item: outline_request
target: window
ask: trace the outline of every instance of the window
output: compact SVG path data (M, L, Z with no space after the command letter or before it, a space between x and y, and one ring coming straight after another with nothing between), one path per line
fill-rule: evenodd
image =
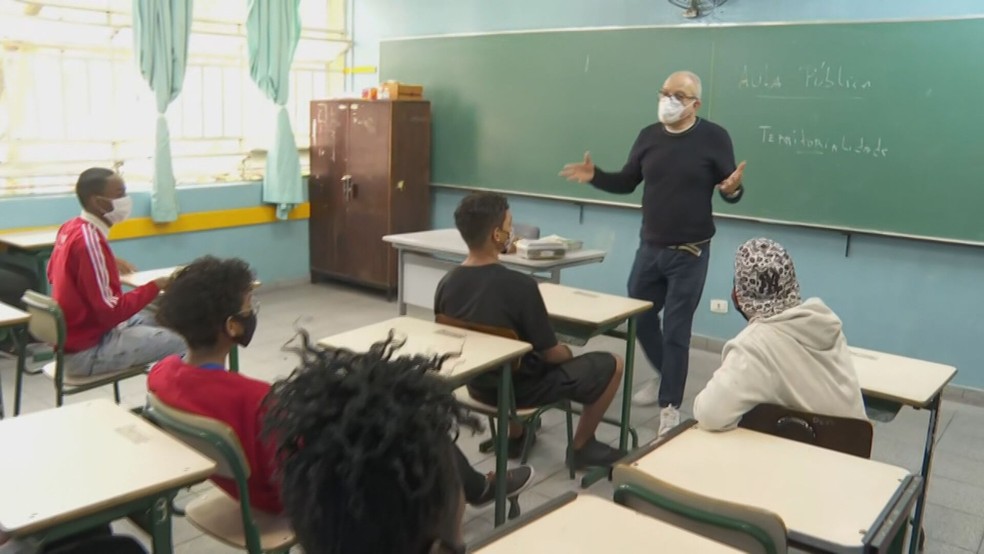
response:
M134 59L130 0L0 0L0 196L16 194L50 194L70 191L80 170L95 165L119 168L130 184L149 183L152 172L156 118L155 97L139 72ZM265 151L272 141L276 109L250 79L245 32L247 0L195 0L188 62L182 92L167 110L174 167L179 184L260 179ZM302 0L302 33L291 72L288 109L304 172L307 164L309 100L337 95L343 88L343 56L350 44L344 33L344 0Z

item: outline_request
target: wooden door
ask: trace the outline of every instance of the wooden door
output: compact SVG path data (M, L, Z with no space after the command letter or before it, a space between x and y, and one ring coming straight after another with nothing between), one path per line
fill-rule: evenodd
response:
M347 102L316 101L311 103L311 131L309 197L311 211L309 222L310 250L310 262L312 272L338 273L342 268L339 246L342 240L344 224L344 203L342 177L347 173L347 138L349 114Z
M431 119L429 102L419 101L403 101L394 103L393 127L392 134L391 219L392 233L405 233L425 230L430 228L430 129Z
M340 264L346 276L361 282L378 286L389 287L387 255L390 249L389 245L382 242L382 236L388 233L389 205L389 193L391 102L365 102L350 102L348 126L347 158L346 171L351 178L350 190L344 202L344 241L339 245L341 259Z

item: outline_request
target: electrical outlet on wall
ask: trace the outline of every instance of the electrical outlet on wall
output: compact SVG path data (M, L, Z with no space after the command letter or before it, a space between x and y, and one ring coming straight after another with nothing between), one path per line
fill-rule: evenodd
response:
M721 314L728 314L728 301L721 299L712 299L710 303L710 309L712 313Z

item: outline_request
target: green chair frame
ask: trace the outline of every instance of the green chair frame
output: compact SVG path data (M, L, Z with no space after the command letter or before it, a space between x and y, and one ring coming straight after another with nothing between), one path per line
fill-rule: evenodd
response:
M158 399L152 393L148 393L148 400L143 412L144 417L217 462L217 474L230 477L235 483L239 494L239 504L246 544L246 549L249 554L280 554L289 552L291 548L264 551L262 547L260 530L256 522L250 502L249 488L247 483L251 470L238 442L233 443L236 434L230 428L226 434L231 434L232 438L191 422L197 419L206 422L211 426L228 426L216 420L186 413L166 405Z
M137 366L120 371L110 373L100 378L87 379L84 384L66 385L65 365L64 361L65 355L64 347L67 334L64 314L55 299L34 291L27 291L22 299L25 305L25 310L32 315L28 325L28 332L39 339L52 345L54 350L54 362L55 366L53 378L57 407L61 407L64 401L64 397L109 385L113 386L115 402L119 405L121 398L119 384L121 380L146 374L148 366ZM21 405L23 378L29 372L24 368L19 368L16 377L16 385L14 415L19 415Z

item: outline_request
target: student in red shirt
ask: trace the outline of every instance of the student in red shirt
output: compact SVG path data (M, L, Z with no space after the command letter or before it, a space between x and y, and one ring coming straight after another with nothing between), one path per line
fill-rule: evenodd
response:
M245 261L237 259L220 260L213 257L203 257L177 272L166 294L161 297L157 316L161 323L179 334L188 343L189 351L187 357L169 356L154 366L148 377L148 389L166 404L178 409L222 421L236 432L251 469L248 485L252 507L270 513L279 513L282 509L278 488L275 483L272 451L260 440L262 411L262 403L270 388L268 383L241 374L226 371L225 362L234 344L246 346L250 343L257 324L258 304L253 301L252 290L255 276ZM213 482L233 497L239 498L234 481L214 476Z
M139 313L151 303L167 285L169 278L161 278L124 294L120 281L120 272L133 272L133 265L115 257L109 245L108 236L111 226L126 219L130 214L132 203L122 178L111 170L92 167L81 173L76 185L76 193L83 210L81 215L67 222L59 229L48 269L48 277L52 285L52 295L63 311L66 325L65 359L66 369L70 375L87 376L120 370L157 361L169 355L184 352L186 348L181 338L172 332L156 325L152 317Z
M185 360L175 355L164 359L151 370L147 388L163 402L175 408L221 421L231 426L237 434L251 468L248 483L251 505L266 512L279 513L282 509L279 490L275 480L275 465L271 447L262 437L263 402L270 389L269 383L226 371L224 364L233 344L248 345L256 328L258 305L252 298L252 287L255 277L246 262L238 259L219 259L207 256L195 261L177 273L166 294L161 299L158 314L161 323L177 332L187 341L189 352ZM455 448L456 463L468 502L476 507L489 504L494 500L495 474L482 475L471 468L463 454ZM507 472L507 495L515 497L531 483L534 472L529 466L520 466ZM239 498L234 482L216 477L212 480L232 497Z

